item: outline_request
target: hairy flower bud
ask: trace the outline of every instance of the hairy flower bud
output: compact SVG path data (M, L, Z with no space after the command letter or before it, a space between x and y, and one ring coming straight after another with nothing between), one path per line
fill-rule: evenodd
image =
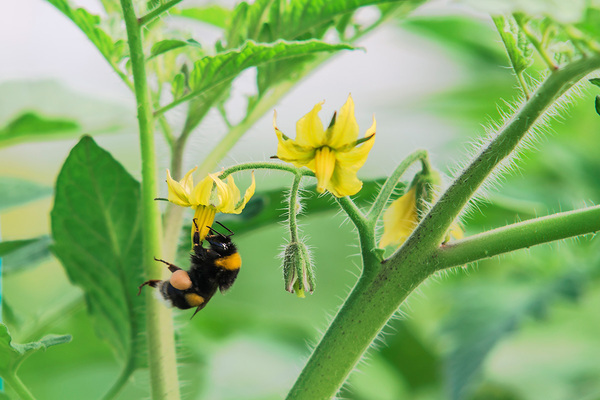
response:
M312 293L315 286L315 280L309 252L303 242L291 242L286 246L283 257L283 268L285 288L288 292L295 293L299 297L305 297L305 291Z

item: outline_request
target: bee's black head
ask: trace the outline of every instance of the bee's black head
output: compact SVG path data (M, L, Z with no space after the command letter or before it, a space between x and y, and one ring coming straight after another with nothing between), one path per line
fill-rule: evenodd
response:
M228 235L224 235L210 227L210 234L205 237L205 239L210 245L212 250L216 252L222 256L227 256L238 252L230 237L234 234L233 232L217 221L216 222L228 231L229 233Z

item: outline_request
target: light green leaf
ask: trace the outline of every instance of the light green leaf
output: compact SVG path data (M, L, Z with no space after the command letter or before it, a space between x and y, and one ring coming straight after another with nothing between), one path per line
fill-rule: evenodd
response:
M38 184L33 182L11 177L0 177L0 212L13 207L21 206L33 201L50 196L52 193L52 188Z
M184 93L186 88L185 83L185 75L182 73L178 73L173 80L172 85L172 90L173 98L177 98L182 96Z
M0 146L19 141L44 139L49 136L54 137L65 136L80 131L80 126L76 121L69 119L61 118L45 117L33 112L25 112L12 119L6 126L0 129Z
M213 56L207 56L196 62L190 76L190 87L192 91L191 95L195 96L222 83L230 81L237 76L244 70L248 68L293 57L303 56L320 52L329 52L355 49L351 46L346 44L330 44L316 40L296 42L279 41L271 44L265 44L248 41L240 50L233 50Z
M48 335L44 337L39 341L25 344L20 344L12 343L12 339L5 324L0 323L0 376L5 378L14 376L15 373L24 359L31 353L41 349L45 350L49 347L56 345L70 342L72 338L70 335Z
M40 237L32 239L0 242L0 256L2 259L2 273L8 274L22 271L34 267L45 260L49 258L51 254L49 248L51 241L49 236L45 235Z
M504 44L512 66L517 75L524 71L532 62L530 54L527 58L523 51L529 46L520 38L520 36L518 28L511 18L500 16L494 16L493 20Z
M103 30L99 27L100 21L100 17L91 14L86 10L82 8L73 8L67 0L47 0L66 16L74 22L98 49L101 53L116 69L116 65L126 56L127 48L122 41L115 41Z
M216 4L212 4L204 7L200 7L181 9L171 9L171 15L177 15L207 23L220 28L225 28L232 11Z
M120 359L124 360L127 371L145 365L146 359L145 343L143 335L145 329L144 304L143 298L137 296L137 287L143 280L142 253L142 234L140 228L140 186L111 155L101 148L89 137L83 137L71 151L57 178L55 203L51 215L52 233L55 243L52 249L62 263L71 281L83 289L88 309L98 335L106 339Z
M166 52L187 46L191 46L201 48L201 44L192 39L186 40L176 40L171 39L165 40L155 43L152 47L150 57L147 59L151 59Z

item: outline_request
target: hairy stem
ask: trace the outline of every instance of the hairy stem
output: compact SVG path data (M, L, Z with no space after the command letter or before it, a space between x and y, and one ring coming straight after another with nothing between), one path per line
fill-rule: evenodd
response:
M167 11L171 8L179 3L184 0L171 0L154 9L147 14L139 18L139 26L143 26L149 23L159 16Z
M148 278L153 279L158 279L162 277L163 269L159 264L154 262L153 257L161 255L161 222L159 210L153 199L158 191L157 179L156 154L154 138L154 122L151 98L146 76L145 61L142 44L141 29L136 16L132 0L120 0L126 26L134 83L138 115L142 164L142 213L143 247L144 251L143 260ZM170 310L160 305L150 292L146 293L147 328L150 377L153 400L166 399L175 400L180 398L177 374L173 324Z
M413 247L419 251L424 252L432 251L442 242L448 228L477 190L496 166L513 152L519 143L536 122L553 103L584 76L600 67L600 56L596 56L577 61L550 75L532 95L532 96L511 119L505 125L498 134L473 160L459 175L432 208L402 247L391 257L396 257L403 247Z
M567 238L597 232L600 228L600 205L579 210L560 213L509 225L466 238L443 246L433 256L433 260L439 267L435 269L447 268L459 265L536 245Z

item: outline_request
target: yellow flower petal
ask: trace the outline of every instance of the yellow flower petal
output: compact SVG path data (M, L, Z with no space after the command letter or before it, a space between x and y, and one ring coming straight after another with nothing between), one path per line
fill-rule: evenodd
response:
M167 170L168 199L168 200L173 203L181 206L188 207L191 205L190 199L191 187L193 187L193 182L192 173L197 169L195 168L190 170L180 182L176 181L172 178L168 169Z
M231 196L230 189L227 184L220 179L217 174L209 174L209 177L213 180L216 185L216 192L213 192L210 201L210 205L215 207L217 211L224 212L228 212L220 210L229 210L231 207Z
M335 169L332 175L329 183L326 189L335 196L339 198L340 197L348 196L356 194L362 187L362 183L356 176L356 171L349 168L343 168L338 165Z
M357 140L359 128L355 118L354 109L354 103L352 97L349 95L347 100L340 110L335 123L327 132L327 137L326 144L332 148L336 149L353 142Z
M392 203L385 212L383 217L384 225L384 232L380 240L379 246L383 248L389 245L399 245L407 239L418 224L418 217L416 205L416 186L413 186L409 191Z
M207 235L209 231L208 227L212 226L216 213L216 209L213 207L200 205L195 210L194 218L199 229L200 237L200 241L204 240ZM195 232L195 227L192 223L192 229L191 233L192 237L192 244L193 242L193 236Z
M317 191L322 194L329 185L329 183L336 167L336 155L329 147L325 146L316 151L315 160L315 167L314 171L318 182L317 185Z
M301 146L295 141L285 137L283 133L277 128L275 119L276 115L275 113L273 123L278 140L277 157L283 161L292 163L295 167L302 167L307 165L314 157L315 149L312 147Z
M373 118L373 124L366 133L365 137L369 138L369 139L348 151L337 151L336 156L339 164L345 168L357 171L363 166L367 159L368 155L374 144L375 140L376 121Z
M321 121L317 113L321 110L324 100L314 106L312 110L299 120L296 125L296 136L295 141L298 145L306 147L311 147L315 148L323 145L325 140L325 132Z
M195 188L194 188L190 197L191 203L194 206L198 206L200 205L205 206L209 206L211 198L214 181L210 176L206 176L201 182L197 184Z
M254 195L256 186L254 172L252 172L252 180L251 184L247 189L244 195L243 202L236 207L235 213L240 213L252 196Z

